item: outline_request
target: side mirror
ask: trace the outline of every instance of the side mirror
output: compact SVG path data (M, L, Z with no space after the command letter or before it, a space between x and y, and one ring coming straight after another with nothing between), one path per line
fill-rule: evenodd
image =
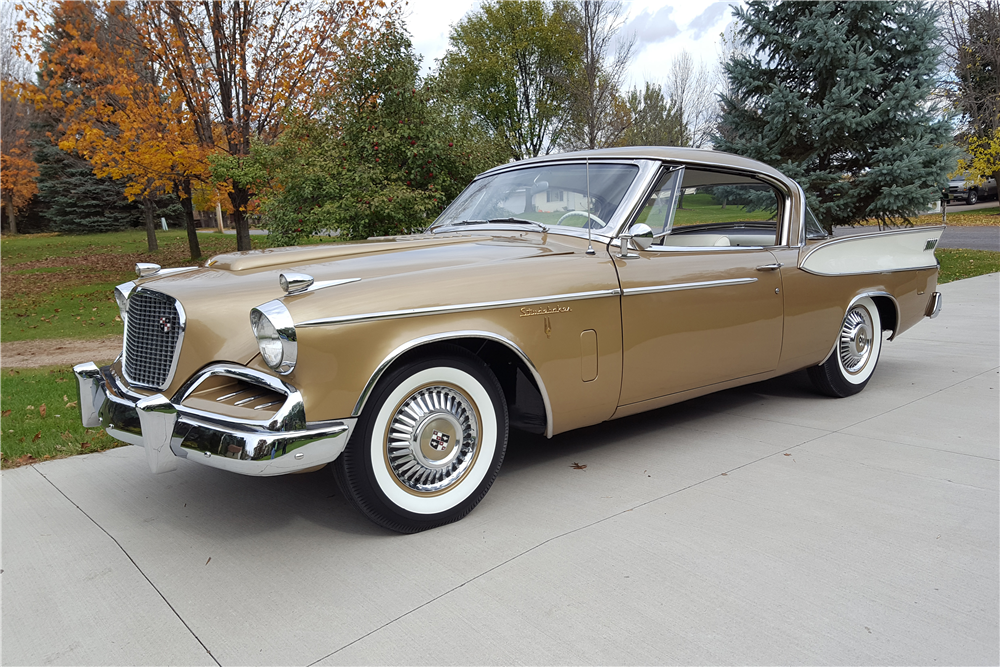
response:
M648 250L654 240L653 230L647 225L643 223L638 223L629 228L628 234L638 249L644 250Z

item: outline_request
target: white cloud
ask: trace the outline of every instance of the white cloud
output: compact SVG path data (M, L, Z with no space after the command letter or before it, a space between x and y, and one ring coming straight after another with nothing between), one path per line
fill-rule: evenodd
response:
M657 44L680 34L680 29L675 21L670 18L675 9L670 6L664 6L652 13L647 10L643 10L624 25L621 31L624 35L635 34L636 38L636 54L640 53L650 45Z
M692 32L695 39L698 39L708 31L718 24L724 18L728 16L729 10L733 3L727 2L715 2L709 6L699 15L686 26L686 29Z

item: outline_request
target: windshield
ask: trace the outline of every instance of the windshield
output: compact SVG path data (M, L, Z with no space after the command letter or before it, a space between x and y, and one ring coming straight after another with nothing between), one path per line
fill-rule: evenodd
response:
M598 229L605 227L612 219L629 187L639 171L636 165L608 164L589 164L589 201L588 196L588 165L576 163L538 166L504 172L476 180L441 214L430 228L434 230L449 226L472 224L507 224L585 228Z

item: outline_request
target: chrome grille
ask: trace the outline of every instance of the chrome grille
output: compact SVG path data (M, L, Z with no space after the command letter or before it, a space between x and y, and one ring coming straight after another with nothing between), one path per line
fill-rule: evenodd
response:
M169 382L183 329L183 323L180 310L175 298L156 292L139 290L129 299L125 340L124 369L127 380L132 383L155 388L164 388Z

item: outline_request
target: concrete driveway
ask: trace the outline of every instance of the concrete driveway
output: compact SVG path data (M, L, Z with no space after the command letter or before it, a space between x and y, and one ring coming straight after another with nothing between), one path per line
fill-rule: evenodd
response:
M480 507L460 523L414 536L387 534L353 513L337 495L327 473L253 480L182 462L176 472L151 477L140 449L131 447L6 471L2 475L2 663L7 664L702 664L935 664L996 665L1000 661L998 613L998 486L998 367L1000 363L1000 282L996 274L944 285L944 312L885 345L878 370L864 393L841 401L817 396L800 373L553 438L514 437L500 478Z

